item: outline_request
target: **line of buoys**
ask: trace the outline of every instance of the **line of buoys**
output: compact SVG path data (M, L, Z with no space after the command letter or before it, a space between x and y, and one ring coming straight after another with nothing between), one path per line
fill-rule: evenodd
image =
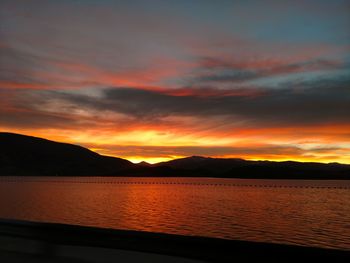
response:
M314 189L350 189L350 186L317 186L311 185L313 186L305 185L307 186L295 185L277 185L273 184L273 185L264 184L258 185L260 184L248 184L216 183L205 183L183 182L158 182L136 181L95 181L84 180L86 181L80 180L30 180L8 179L0 179L0 183L60 183L77 183L100 184L109 184L132 185L178 185L203 186L226 187L239 187L262 188L291 188Z

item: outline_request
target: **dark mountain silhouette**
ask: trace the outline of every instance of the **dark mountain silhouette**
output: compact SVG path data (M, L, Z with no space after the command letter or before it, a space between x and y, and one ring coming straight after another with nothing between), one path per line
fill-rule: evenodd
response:
M136 164L139 166L146 167L152 167L153 165L147 162L143 161L140 162Z
M350 165L335 163L326 164L322 163L286 161L282 162L264 161L249 161L237 158L233 159L214 158L195 156L184 158L156 164L160 167L168 167L172 170L182 171L184 173L189 176L199 176L222 177L228 178L232 177L237 178L248 178L293 179L350 179Z
M172 176L183 177L187 176L196 177L252 178L291 179L350 179L350 165L334 163L328 164L308 162L308 163L289 161L282 162L262 161L249 161L241 159L228 159L194 156L151 165L145 162L134 164L124 159L100 155L94 152L80 146L64 143L60 143L34 137L10 133L0 133L0 175L7 176L15 175L24 176L142 176L152 176L167 177Z
M121 172L134 167L134 164L126 160L118 158L103 156L80 146L64 143L60 143L34 137L9 133L0 133L0 175L31 175L40 176L44 175L53 176L81 176L85 175L89 176L98 175L113 175L117 172Z
M188 157L160 163L156 164L156 166L167 166L175 169L198 170L202 170L210 172L215 172L220 171L220 173L226 172L235 167L246 164L247 162L246 160L235 158L228 159L220 158L213 158L198 156L191 156L193 157Z

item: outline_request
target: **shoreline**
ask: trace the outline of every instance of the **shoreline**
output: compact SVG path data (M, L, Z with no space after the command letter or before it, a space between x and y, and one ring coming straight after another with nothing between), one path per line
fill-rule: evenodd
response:
M71 251L81 251L75 256L83 257L85 251L91 251L92 247L97 254L99 249L106 249L126 251L136 253L145 253L152 257L153 254L173 257L179 260L184 259L198 260L206 262L230 262L233 260L268 260L272 262L293 262L297 260L329 260L335 262L349 262L350 258L350 250L342 250L269 243L231 240L226 239L168 234L126 230L120 230L73 225L50 223L41 223L28 221L0 219L0 236L3 240L6 237L12 239L13 248L17 246L20 254L24 244L30 240L40 242L43 250L35 253L39 256L46 253L50 253L52 257L60 258L62 251L62 247L70 247ZM10 244L0 241L0 251Z

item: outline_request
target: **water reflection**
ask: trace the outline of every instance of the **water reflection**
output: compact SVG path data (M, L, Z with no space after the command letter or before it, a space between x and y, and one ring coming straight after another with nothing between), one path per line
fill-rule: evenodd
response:
M0 217L97 226L121 229L128 229L183 234L220 237L234 239L287 243L325 247L333 247L350 249L350 197L349 182L339 181L272 181L220 179L168 178L67 178L58 180L54 178L2 178L0 182Z

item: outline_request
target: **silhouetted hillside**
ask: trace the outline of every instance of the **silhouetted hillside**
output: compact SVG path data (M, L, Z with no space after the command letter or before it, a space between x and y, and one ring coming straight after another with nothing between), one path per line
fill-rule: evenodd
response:
M240 159L211 158L207 157L197 156L191 156L193 157L188 157L160 163L156 164L158 166L166 166L177 169L196 170L202 170L210 172L219 172L221 173L226 172L233 168L237 166L242 166L240 165L246 164L247 161Z
M171 176L182 177L210 177L243 178L308 179L350 179L350 165L338 164L306 163L289 161L283 162L259 161L249 161L241 159L224 159L195 156L173 160L152 165L145 162L138 164L134 164L124 159L104 156L98 154L80 146L69 144L56 142L34 137L9 133L0 133L0 175L39 176L150 176L167 177Z
M282 162L262 161L249 161L241 159L232 159L212 158L196 156L183 158L157 164L158 167L168 167L172 170L182 171L184 173L189 176L199 176L222 177L228 178L232 177L237 178L252 178L305 179L350 179L350 165L347 165L335 163L328 164L308 162L304 163L302 162L286 161Z
M144 167L152 167L152 164L151 164L147 162L143 161L136 164L139 166Z
M23 135L8 133L0 133L0 175L31 175L40 176L44 175L53 176L76 176L109 175L113 175L117 173L134 167L134 164L124 159L102 156L94 152L80 146L70 144L54 142L44 139Z

